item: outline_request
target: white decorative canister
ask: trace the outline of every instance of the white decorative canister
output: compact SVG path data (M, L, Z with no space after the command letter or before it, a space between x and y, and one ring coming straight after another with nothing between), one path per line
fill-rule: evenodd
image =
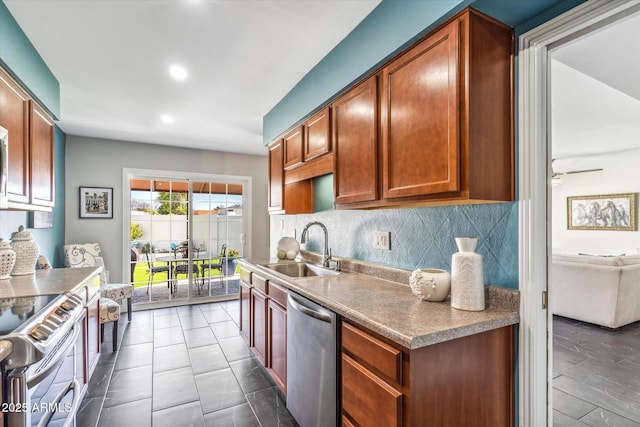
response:
M16 260L16 254L9 243L0 238L0 280L4 280L9 279Z
M439 269L419 269L412 272L409 279L410 286L414 294L423 300L430 301L444 301L449 294L451 285L451 276L447 271Z
M485 295L482 258L480 254L475 253L475 249L477 244L477 238L460 237L455 239L459 252L453 254L452 259L451 284L451 306L458 309L470 311L480 311L485 309Z
M30 232L24 230L24 226L21 225L18 231L13 233L11 239L11 248L15 251L16 257L15 264L11 273L11 276L26 275L35 273L36 262L40 251L38 244L33 239Z

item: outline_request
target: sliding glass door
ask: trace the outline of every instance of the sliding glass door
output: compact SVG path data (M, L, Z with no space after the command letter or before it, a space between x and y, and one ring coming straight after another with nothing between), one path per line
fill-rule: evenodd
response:
M245 194L250 182L239 177L198 175L194 176L185 175L165 176L138 172L127 174L127 179L129 194L130 260L131 282L134 286L133 304L138 307L151 304L155 306L190 303L199 300L225 299L238 294L239 280L237 273L237 259L245 253L246 224L243 213Z

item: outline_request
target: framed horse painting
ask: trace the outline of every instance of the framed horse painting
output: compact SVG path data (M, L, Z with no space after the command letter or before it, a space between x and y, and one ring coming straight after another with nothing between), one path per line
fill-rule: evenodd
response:
M637 193L625 193L621 194L597 195L567 197L567 228L571 230L599 230L622 231L637 231L636 211L637 205Z

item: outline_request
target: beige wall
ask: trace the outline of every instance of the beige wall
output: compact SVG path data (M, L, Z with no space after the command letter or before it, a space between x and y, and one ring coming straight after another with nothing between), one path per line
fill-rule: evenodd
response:
M123 169L129 168L244 176L252 176L252 234L251 239L252 253L245 255L260 258L267 257L269 244L269 220L267 206L268 163L267 157L171 147L74 136L67 136L66 155L65 165L66 169L66 207L65 224L66 228L65 243L97 242L101 245L105 258L106 268L110 273L110 282L123 281L123 261L124 235L123 228L129 226L123 222ZM114 219L79 219L78 210L78 186L112 187L114 192Z

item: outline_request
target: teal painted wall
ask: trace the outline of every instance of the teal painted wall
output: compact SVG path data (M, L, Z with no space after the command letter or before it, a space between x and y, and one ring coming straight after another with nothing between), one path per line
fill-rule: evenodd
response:
M60 111L60 94L59 83L55 77L9 12L4 2L0 0L0 65L8 71L35 100L58 119ZM53 211L53 229L29 229L40 248L40 252L48 258L54 267L62 267L61 247L64 243L65 227L65 168L66 136L63 131L56 126L54 138L55 207ZM27 227L31 226L28 212L20 211L0 211L0 237L7 240L11 238L11 233L17 230L18 226L23 225Z
M60 115L60 94L59 83L8 10L4 2L0 0L0 63L29 93L35 99L57 119Z
M585 0L512 0L508 2L501 0L443 0L435 1L413 0L383 0L349 35L330 52L270 111L263 118L263 141L265 145L299 121L309 115L335 97L346 88L363 78L380 65L466 6L471 6L513 27L518 35L560 14L583 2Z

